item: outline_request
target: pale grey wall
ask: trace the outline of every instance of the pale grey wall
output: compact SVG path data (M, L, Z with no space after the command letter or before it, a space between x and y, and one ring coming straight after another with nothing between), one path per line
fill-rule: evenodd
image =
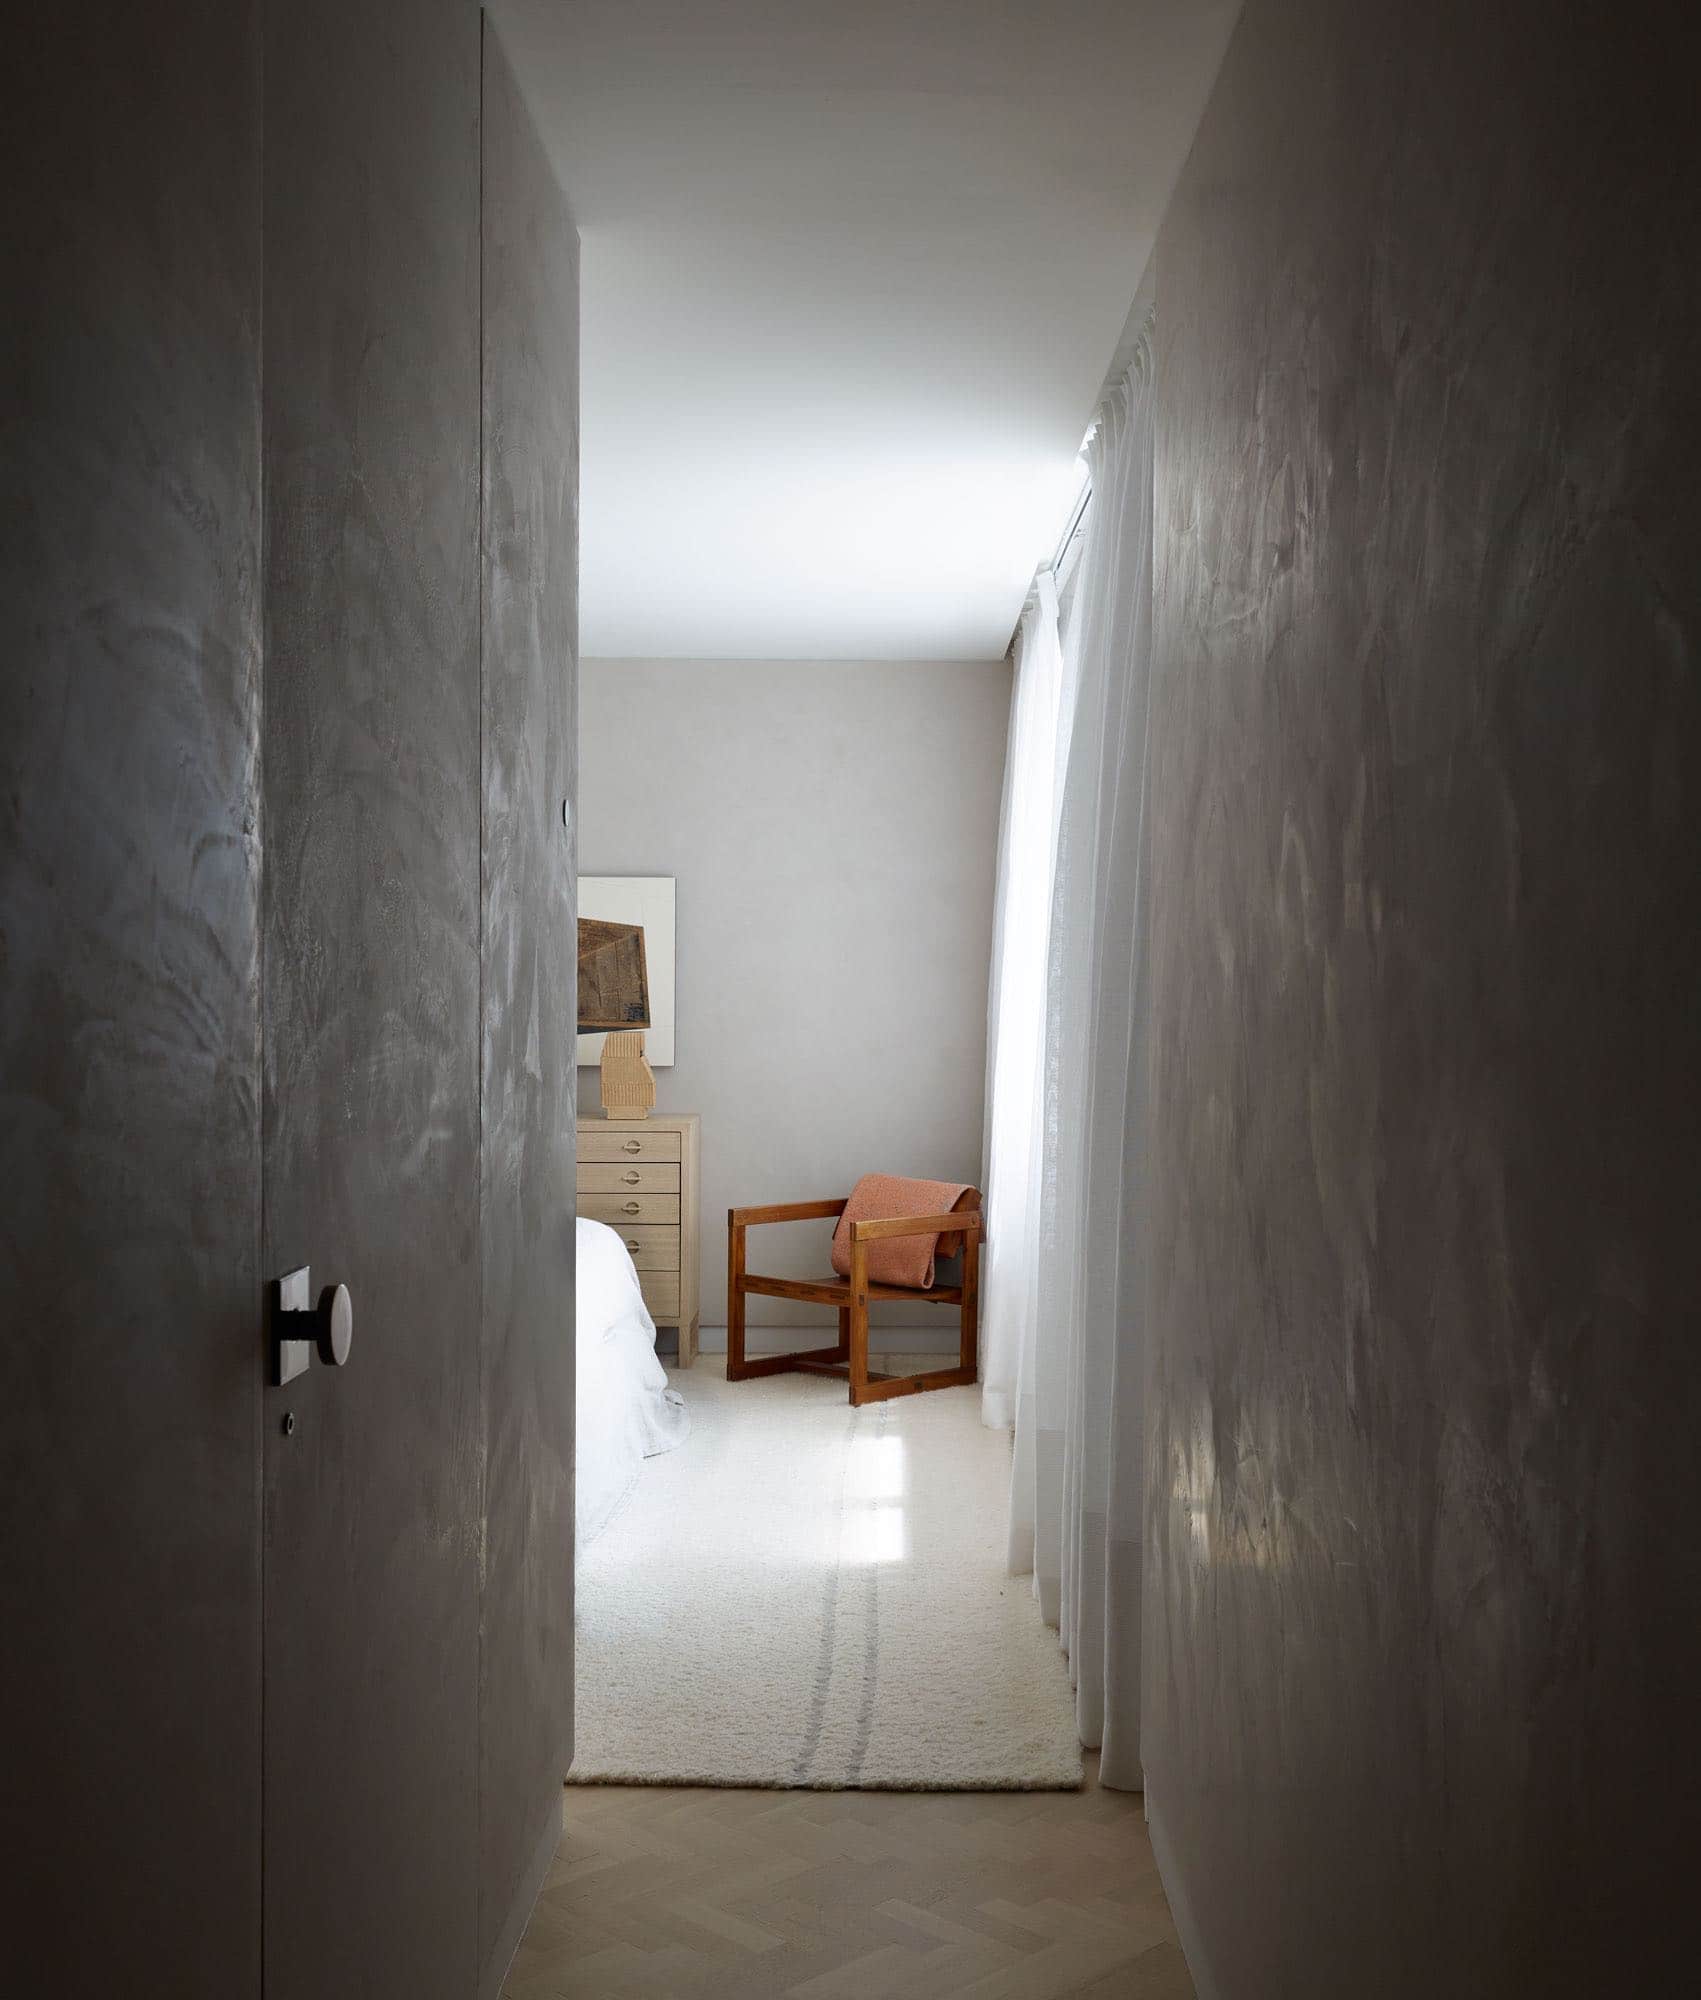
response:
M878 1170L979 1181L982 1144L986 996L997 829L1010 684L1005 664L584 661L581 680L580 857L583 874L672 874L678 881L677 1065L658 1071L658 1108L702 1114L702 1319L722 1327L728 1206L844 1194L860 1172ZM777 1270L825 1269L825 1233L817 1227L764 1232L761 1266ZM829 1318L823 1311L778 1305L760 1315L770 1323ZM580 1071L581 1108L597 1114L597 1071ZM906 1314L943 1331L945 1312Z

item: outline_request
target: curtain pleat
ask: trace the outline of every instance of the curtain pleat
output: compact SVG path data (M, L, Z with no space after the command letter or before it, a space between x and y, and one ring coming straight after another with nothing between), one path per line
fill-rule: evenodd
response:
M1047 577L1025 612L1017 636L995 912L995 946L989 984L988 1096L985 1180L986 1249L982 1267L982 1417L990 1427L1014 1426L1021 1397L1033 1395L1030 1333L1038 1314L1038 1231L1042 1158L1042 1073L1045 1015L1045 940L1049 932L1056 811L1054 773L1062 672L1055 593ZM1012 1544L1013 1574L1031 1568L1031 1547L1021 1560ZM1031 1467L1033 1423L1022 1426ZM1012 1481L1023 1483L1020 1454Z
M1066 627L1059 633L1053 582L1045 575L1020 631L1003 834L991 1027L1000 1052L989 1064L987 1321L989 1328L983 1418L1015 1427L1008 1550L1012 1574L1031 1572L1042 1615L1057 1627L1071 1666L1082 1742L1102 1748L1101 1781L1126 1788L1139 1787L1139 1660L1145 1346L1142 1318L1147 734L1151 636L1152 402L1149 326L1127 375L1108 398L1088 452L1093 499ZM1055 705L1052 721L1021 712L1024 695ZM1006 1181L1023 1196L995 1214L991 1196ZM1025 1009L1019 1024L1001 1010L1018 991ZM1046 870L1044 893L1023 875L1035 865ZM1000 1243L1000 1228L1027 1232Z

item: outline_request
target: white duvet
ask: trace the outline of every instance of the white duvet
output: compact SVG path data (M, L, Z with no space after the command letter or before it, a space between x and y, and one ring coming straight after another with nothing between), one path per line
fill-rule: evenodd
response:
M577 1222L576 1333L576 1542L581 1549L600 1532L637 1480L644 1459L674 1448L689 1434L689 1416L682 1395L668 1388L665 1370L654 1352L656 1328L643 1300L635 1270L621 1237L606 1225L580 1218Z

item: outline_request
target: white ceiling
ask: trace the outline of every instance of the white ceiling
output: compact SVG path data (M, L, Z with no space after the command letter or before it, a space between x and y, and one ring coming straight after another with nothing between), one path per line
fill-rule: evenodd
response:
M1232 0L589 0L497 0L499 22L581 230L583 248L582 647L589 656L990 659L1001 655L1031 575L1060 528L1075 458L1239 2Z

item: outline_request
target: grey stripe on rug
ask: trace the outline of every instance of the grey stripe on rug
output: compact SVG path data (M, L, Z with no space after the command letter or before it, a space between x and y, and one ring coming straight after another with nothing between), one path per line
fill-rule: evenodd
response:
M980 1425L976 1390L938 1391L850 1410L841 1382L789 1375L729 1386L718 1358L707 1357L675 1380L691 1405L692 1435L681 1449L649 1462L628 1503L581 1558L577 1583L576 1748L570 1781L880 1789L1068 1789L1082 1782L1072 1694L1056 1635L1043 1626L1027 1581L1003 1573L1010 1441Z

